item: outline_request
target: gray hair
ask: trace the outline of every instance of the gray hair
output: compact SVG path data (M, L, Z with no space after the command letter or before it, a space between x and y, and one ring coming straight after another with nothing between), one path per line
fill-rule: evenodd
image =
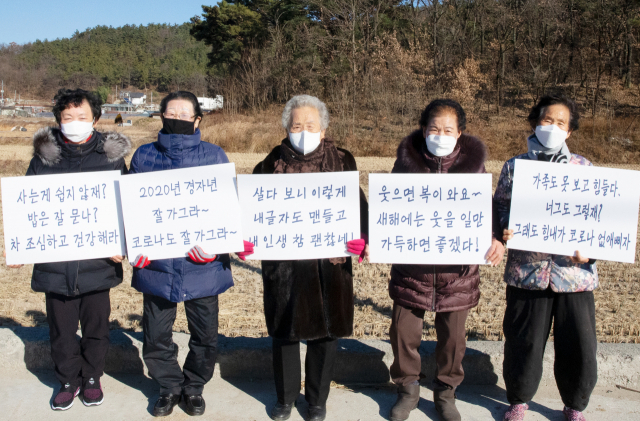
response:
M320 122L321 130L327 130L329 123L329 113L325 104L316 97L308 95L296 95L289 100L286 104L282 114L282 120L281 120L283 128L288 131L291 124L291 115L293 110L304 107L311 107L317 109L320 117Z

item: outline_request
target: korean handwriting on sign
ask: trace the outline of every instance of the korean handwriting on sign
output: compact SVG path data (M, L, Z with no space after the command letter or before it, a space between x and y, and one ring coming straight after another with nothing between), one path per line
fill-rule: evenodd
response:
M209 212L209 209L204 209L199 207L196 205L182 208L177 208L163 209L165 210L159 208L152 210L152 214L155 219L155 223L162 223L165 221L172 221L187 218L198 218L201 213L205 213Z
M84 185L66 186L61 186L57 188L48 188L41 190L32 188L28 193L24 188L18 193L17 203L27 204L50 203L57 200L58 204L76 200L83 201L106 199L106 193L107 183L101 183L91 186Z
M446 201L464 201L469 200L473 197L481 195L481 192L469 192L467 188L463 188L459 191L457 187L447 189L443 192L443 188L436 188L428 185L422 186L419 192L419 198L428 204L430 199L441 202ZM390 189L384 184L381 190L378 194L381 203L393 201L401 201L412 202L415 200L416 192L415 186L403 189L398 188Z
M24 237L22 241L17 237L10 239L11 250L18 252L22 250L26 251L35 250L43 251L57 249L65 247L77 248L88 247L93 247L98 245L119 244L119 233L115 230L92 231L84 231L69 236L65 235L45 234L37 236Z
M332 185L313 187L291 188L271 188L257 187L252 197L256 199L259 202L271 200L290 200L321 199L328 200L335 198L346 198L346 186L336 186Z
M284 248L290 247L297 248L301 248L307 245L315 248L324 247L333 247L337 244L345 244L354 238L353 233L319 232L306 236L301 233L297 233L289 236L289 242L287 242L287 234L270 234L262 237L254 236L249 239L256 247L263 246L267 249L275 247Z
M431 250L431 243L440 254L446 251L454 253L476 253L479 251L478 246L478 238L462 238L459 236L453 236L448 238L445 236L434 236L432 242L432 237L417 238L415 237L406 237L399 235L393 238L389 237L381 239L382 249L389 251L392 246L402 253L407 252L416 252L429 253Z
M293 224L306 222L310 222L313 224L330 224L333 222L339 222L347 219L345 216L345 210L334 210L331 208L325 208L323 209L318 209L308 212L295 211L291 212L286 211L281 213L277 213L274 211L259 212L254 214L254 222L268 225Z
M605 197L609 195L615 197L619 196L618 182L610 180L594 178L595 179L577 178L571 178L565 175L561 177L555 176L551 176L547 173L543 174L539 173L532 176L533 181L532 185L538 190L552 190L557 189L561 192L568 192L591 193L597 196L601 195Z
M192 180L167 184L144 187L140 187L139 191L140 195L139 198L145 198L167 196L177 197L184 194L192 195L202 193L210 193L217 192L217 182L215 177L211 179Z
M93 224L98 223L98 210L97 206L92 208L81 209L73 208L65 217L65 213L61 210L48 213L44 211L38 212L28 212L27 217L33 228L49 226L49 225L62 226L76 225L84 223L87 224ZM68 221L66 225L64 224L65 220Z
M208 229L202 229L191 231L187 230L174 233L152 233L148 235L137 236L133 238L133 243L132 248L141 248L157 246L170 246L178 244L183 245L191 245L200 244L206 241L214 241L219 239L226 240L228 235L237 234L237 231L231 231L225 227L220 228Z

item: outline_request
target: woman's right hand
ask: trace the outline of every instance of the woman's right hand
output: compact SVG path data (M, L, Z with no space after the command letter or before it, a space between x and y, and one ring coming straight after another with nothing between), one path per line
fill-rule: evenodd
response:
M503 232L503 239L505 242L512 239L515 236L513 235L514 231L509 229L504 229Z
M5 265L10 268L15 269L19 268L23 266L22 264L20 264L16 265ZM3 251L3 256L6 259L6 251ZM6 264L6 260L5 262L5 264Z

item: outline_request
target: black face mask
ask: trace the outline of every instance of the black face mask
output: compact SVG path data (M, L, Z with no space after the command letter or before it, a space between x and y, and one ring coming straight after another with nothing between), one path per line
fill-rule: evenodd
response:
M193 135L195 132L194 122L177 119L166 119L166 117L163 121L163 130L168 134Z

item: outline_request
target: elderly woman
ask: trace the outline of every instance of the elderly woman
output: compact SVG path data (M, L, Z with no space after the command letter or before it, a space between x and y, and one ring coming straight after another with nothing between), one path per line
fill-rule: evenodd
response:
M392 379L398 386L398 398L389 415L392 421L407 420L411 411L417 407L420 396L421 358L418 350L421 343L425 310L435 312L435 326L437 337L435 378L433 382L434 402L441 419L448 421L461 420L455 404L455 390L464 378L462 363L466 348L465 333L465 323L470 309L477 306L480 294L479 287L480 277L478 265L423 265L393 264L391 270L389 293L394 302L390 332L390 336L394 357L390 372ZM466 115L459 103L448 99L441 99L431 102L423 111L419 121L420 127L400 143L392 173L485 173L486 146L478 139L463 133L466 126ZM501 262L505 248L497 239L499 231L494 229L492 244L486 256L487 262L494 266ZM494 227L498 217L494 217Z
M299 394L301 384L300 341L307 340L307 350L305 368L305 397L309 405L307 420L324 420L326 416L326 406L337 348L337 338L351 335L353 327L353 286L351 257L326 259L302 260L262 261L262 274L264 286L264 311L269 334L273 339L273 363L277 402L271 413L273 420L287 420ZM287 136L266 158L255 167L253 174L286 174L322 172L357 171L355 159L347 150L336 147L333 141L325 136L329 121L328 111L324 103L312 96L301 95L293 97L286 105L282 115L282 124ZM365 239L368 226L368 207L364 194L360 191L361 231ZM360 262L368 250L363 239L348 241L347 250L361 255Z
M584 257L577 250L572 257L509 249L504 279L507 284L506 297L507 304L503 325L505 340L503 371L508 401L511 405L503 419L510 421L523 420L529 402L536 393L541 377L545 346L552 326L554 331L555 371L556 382L565 406L563 412L568 421L585 420L582 412L587 406L597 380L595 310L593 290L599 285L595 261ZM528 152L510 159L504 164L494 197L505 241L513 238L513 230L508 229L512 193L515 159L534 160L574 165L592 165L588 160L569 151L566 141L579 125L579 116L576 104L565 96L551 95L542 98L532 109L528 118L533 133L527 139Z
M204 385L212 378L216 360L218 325L218 296L233 285L229 255L209 255L198 244L188 252L188 257L150 261L146 256L138 255L132 263L134 267L132 286L143 294L143 357L151 377L160 384L160 395L153 409L153 416L165 416L171 414L174 407L183 397L188 415L202 415L205 411L205 402L202 396ZM130 173L139 173L218 164L229 162L225 153L219 146L201 141L198 127L203 115L196 96L189 92L180 91L168 94L161 102L160 109L163 126L155 142L138 147L132 159ZM172 329L175 321L178 302L184 302L190 336L188 356L182 369L177 361L178 347L172 340ZM239 252L239 257L244 260L245 252Z
M83 405L90 406L99 405L105 400L100 381L105 365L105 360L109 345L110 289L120 284L123 278L122 256L114 256L109 259L95 259L75 261L34 264L31 284L33 291L45 293L46 310L50 336L51 353L56 375L62 386L51 402L51 408L55 410L67 410L72 406L76 396L81 392ZM34 154L27 171L26 176L118 170L125 175L128 169L123 158L131 152L131 141L122 134L113 132L101 133L94 129L101 116L101 101L96 95L81 89L72 90L61 89L56 96L53 111L58 127L48 127L38 130L33 137ZM82 332L82 339L77 341L78 322Z

